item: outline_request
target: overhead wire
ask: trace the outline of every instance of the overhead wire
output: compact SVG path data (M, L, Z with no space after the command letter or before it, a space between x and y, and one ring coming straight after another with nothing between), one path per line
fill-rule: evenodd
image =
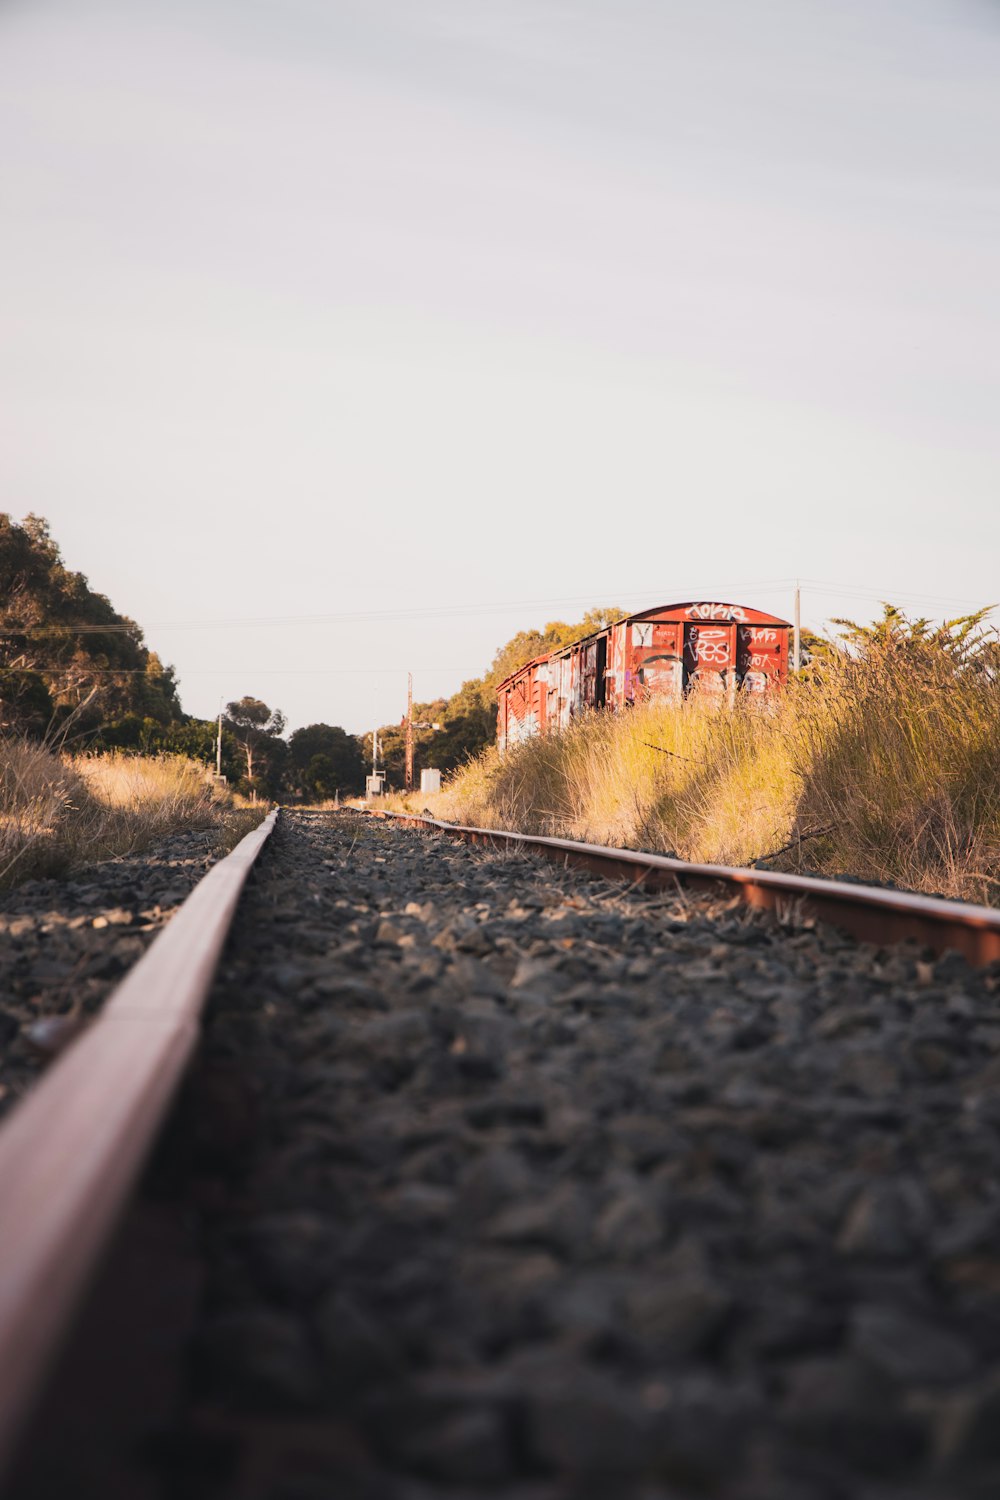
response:
M594 594L447 605L292 616L261 616L216 620L181 620L157 623L142 629L195 628L206 629L298 625L319 625L361 621L445 618L457 615L478 615L510 609L547 608L587 601L594 607ZM738 584L730 583L710 591L686 589L687 595L758 594L784 587L798 587L806 593L863 600L896 599L903 602L962 605L975 609L985 607L961 596L927 594L915 591L807 578L781 578ZM182 669L184 676L355 676L394 675L407 668L369 663L357 666L199 666ZM81 622L50 627L42 631L0 631L0 639L6 634L26 635L31 640L66 638L73 635L123 635L138 628L126 622L95 624ZM0 673L32 671L56 674L78 669L87 677L149 676L147 668L87 667L69 662L42 666L0 667ZM481 673L481 665L434 664L411 667L413 671L461 673L473 676ZM633 587L607 590L609 596L654 592ZM676 592L659 585L661 592Z
M595 592L582 594L406 607L399 606L368 610L348 610L296 615L267 615L205 619L192 618L155 621L141 627L143 635L153 630L194 629L204 630L291 626L324 626L356 621L371 622L478 616L515 609L548 609L570 604L588 604L594 608L607 607L595 602ZM838 595L867 600L899 600L921 603L963 605L973 609L985 607L968 596L929 593L885 586L791 577L720 585L709 590L693 589L688 582L680 590L666 586L662 581L650 589L631 585L601 590L602 598L632 597L657 593L691 598L740 594L758 594L797 586L825 597ZM28 635L30 639L61 638L74 635L127 635L140 627L123 621L114 623L68 622L35 630L10 632Z
M185 669L185 675L316 675L353 675L396 674L402 671L426 672L463 671L476 672L477 668L440 665L414 665L410 667L291 667L261 668L252 666L236 667L213 667ZM131 675L155 679L158 674L149 672L143 668L92 668L82 664L32 665L22 667L0 666L0 673L19 674L40 673L54 675L75 670L83 677L89 678L97 676L120 677Z
M918 591L880 586L871 588L856 584L846 584L802 578L800 582L802 589L827 597L831 595L846 595L866 600L874 599L890 602L896 599L933 604L956 604L965 606L973 610L997 607L993 605L985 606L981 600L974 600L968 596L941 594L930 594Z
M258 626L335 624L355 620L370 621L446 617L456 615L483 614L510 609L547 608L569 604L589 603L594 608L607 607L595 602L594 590L584 594L538 598L470 602L413 607L390 607L374 610L351 610L299 615L250 616L215 619L181 619L149 622L141 628L143 632L168 629L188 629L245 628ZM124 634L137 628L134 623L95 623L82 622L54 625L30 633L32 639L80 634ZM793 581L780 579L753 583L728 583L711 590L692 590L689 584L684 586L683 598L716 597L725 592L759 592L788 585ZM653 588L642 588L635 585L601 590L604 598L620 595L654 594L655 589L677 596L678 589L670 590L662 581Z

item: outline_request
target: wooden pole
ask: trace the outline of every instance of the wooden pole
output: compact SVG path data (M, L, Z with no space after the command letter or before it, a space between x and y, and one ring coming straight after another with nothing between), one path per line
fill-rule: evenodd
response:
M406 728L405 788L407 792L412 791L413 787L414 757L413 730L413 708L412 673L408 673L408 690Z
M793 624L793 669L796 674L800 673L801 663L801 590L797 583L795 590Z

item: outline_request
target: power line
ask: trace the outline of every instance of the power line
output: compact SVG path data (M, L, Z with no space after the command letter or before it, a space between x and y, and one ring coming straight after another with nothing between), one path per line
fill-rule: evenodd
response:
M183 675L225 675L229 676L268 675L396 675L409 670L405 666L340 667L205 667L185 669ZM62 675L72 671L82 678L103 677L148 676L155 684L163 674L149 673L143 668L121 669L61 665L57 666L31 665L22 667L0 666L0 673L23 675L29 674ZM477 669L466 666L444 665L413 666L415 672L467 671L473 674Z
M982 601L975 601L968 597L941 594L935 595L882 586L870 588L857 584L843 584L803 578L801 582L803 587L826 596L840 594L867 600L874 599L890 601L895 598L916 602L963 605L971 609L985 608ZM991 604L989 608L997 607Z
M371 610L352 610L312 614L234 617L218 619L178 619L151 622L141 628L143 635L154 630L181 629L244 629L261 627L334 625L353 622L393 621L478 616L515 609L547 609L573 604L595 606L595 590L584 594L446 604L405 608L400 607ZM802 578L803 588L826 597L830 594L869 600L898 599L933 604L958 604L974 609L984 605L966 596L927 593L882 585L875 586ZM795 586L792 577L749 582L718 584L710 590L692 588L689 581L681 589L665 587L662 581L652 589L631 585L602 589L597 598L630 597L641 595L680 598L721 598L726 595L757 594ZM138 629L134 624L88 623L84 622L55 625L40 629L13 630L2 633L24 635L33 640L70 637L74 635L127 635Z
M595 590L584 594L487 602L481 601L406 608L388 608L380 610L354 610L307 615L238 617L213 620L182 619L150 622L142 627L142 631L187 628L197 629L246 628L257 626L334 624L353 621L395 620L475 615L510 609L546 608L570 604L589 604L596 608L603 607L595 601ZM750 583L728 583L709 590L692 590L689 583L681 590L665 590L662 582L649 589L634 585L600 590L602 596L649 594L656 598L656 590L677 598L720 598L724 593L759 592L791 585L794 580L781 579ZM55 638L76 634L126 634L136 629L134 624L83 624L62 624L35 631L27 630L9 632L28 635L30 639Z
M365 621L446 617L517 608L546 607L594 600L592 594L556 598L442 606L410 610L354 611L324 615L256 617L225 621L172 621L173 628L240 628L254 625L329 624L357 620ZM240 677L305 675L313 677L399 675L406 667L368 664L354 667L290 665L278 667L244 666L200 666L172 669L177 677L210 676ZM907 602L949 604L983 609L968 598L950 595L935 595L825 580L801 579L804 593L868 600L892 598ZM68 661L45 666L0 667L2 673L36 672L54 676L77 672L81 678L147 677L157 680L147 667L91 667ZM35 632L11 631L6 634L25 634L32 640L80 634L124 634L135 627L123 624L63 625ZM717 598L727 593L758 593L793 584L793 580L782 579L738 585L730 584L710 592ZM434 664L413 668L422 673L458 673L474 677L484 674L482 665ZM709 596L709 592L687 589L688 597ZM640 590L607 590L624 595ZM169 628L162 621L155 629Z

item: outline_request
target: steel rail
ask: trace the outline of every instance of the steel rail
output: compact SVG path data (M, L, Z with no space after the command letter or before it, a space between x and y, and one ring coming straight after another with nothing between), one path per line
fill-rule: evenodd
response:
M82 1035L37 1083L0 1130L0 1470L9 1462L21 1423L157 1132L198 1039L200 1016L244 883L278 816L276 810L206 874Z
M689 862L666 856L550 837L471 827L386 809L368 809L374 816L396 820L498 848L529 848L557 861L581 865L607 877L663 889L676 883L698 889L727 888L753 908L778 910L796 901L807 915L827 922L859 940L884 945L912 939L939 953L954 949L977 967L1000 959L1000 909L861 884L747 868Z

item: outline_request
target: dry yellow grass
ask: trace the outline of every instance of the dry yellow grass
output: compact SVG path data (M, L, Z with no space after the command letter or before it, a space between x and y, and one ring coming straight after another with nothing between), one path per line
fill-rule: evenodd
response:
M836 654L767 705L741 700L731 707L693 699L681 705L653 703L618 715L585 714L564 734L525 742L501 760L491 749L433 796L414 796L397 803L451 820L677 853L682 858L741 865L767 859L780 868L844 874L980 901L1000 903L1000 687L991 673L962 665L932 641L889 641L872 643L861 655Z
M64 758L38 745L9 740L0 742L0 887L32 876L61 874L81 865L138 851L181 827L209 826L217 821L221 801L201 765L179 757L132 757L116 753L92 757Z

